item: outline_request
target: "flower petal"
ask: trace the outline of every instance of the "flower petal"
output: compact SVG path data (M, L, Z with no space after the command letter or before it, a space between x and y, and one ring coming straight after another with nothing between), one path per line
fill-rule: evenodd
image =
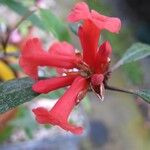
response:
M49 112L46 108L42 107L38 107L38 108L32 110L36 117L36 121L41 124L48 124L57 125L54 123L55 121L55 117L54 119L52 115L51 117L49 113ZM83 132L83 128L82 127L78 127L74 125L70 124L66 122L67 123L61 123L61 126L64 130L69 131L75 134L81 134ZM52 122L53 120L54 120L54 122Z
M75 134L81 134L83 129L82 127L78 127L68 123L68 118L72 110L76 104L77 99L78 95L82 90L87 89L87 80L80 76L76 78L70 88L65 93L57 102L54 106L49 112L49 114L45 113L46 112L42 110L42 113L40 113L34 109L33 112L35 113L37 121L44 123L43 122L43 121L44 120L47 124L47 120L45 121L45 118L50 118L49 119L49 124L61 126L60 127ZM43 120L42 121L42 116L43 114L44 119ZM44 116L43 113L44 113L46 114Z
M21 55L19 59L19 63L22 68L23 68L24 72L30 76L35 79L37 79L37 67L36 63L35 63L31 61L26 60L26 55L33 55L31 56L39 55L43 51L41 42L40 41L38 38L32 38L34 39L30 39L25 42L22 48Z
M95 10L91 10L91 13L90 11L87 4L83 2L79 2L81 3L77 3L70 13L68 17L68 21L71 22L76 22L82 20L87 21L85 20L90 20L101 30L105 29L113 33L118 33L121 27L121 22L119 18L105 16L100 14L96 11Z
M109 58L112 52L112 48L110 43L108 42L110 41L105 41L99 48L98 52L97 53L97 58L98 56L100 61L105 61L106 63L108 56Z
M40 40L38 38L34 38L32 39L26 41L28 42L25 43L21 52L21 55L19 61L20 65L23 69L25 72L27 74L33 78L37 79L38 75L37 74L38 66L46 66L57 67L64 68L68 69L75 68L80 60L78 57L74 56L70 57L72 56L53 55L43 50L41 44Z
M92 10L91 13L93 23L95 23L95 24L100 30L105 29L113 33L118 33L120 30L121 26L121 22L119 18L112 17L108 17L100 14L94 10Z
M76 57L76 59L80 59L79 56L76 55L74 47L70 44L66 42L56 42L54 43L53 43L51 47L48 49L50 50L48 50L51 55L53 55L66 56L71 57ZM67 71L67 69L63 68L56 68L56 72L61 75L63 73Z
M75 22L80 20L83 19L83 20L89 18L90 16L90 12L88 6L85 2L81 2L77 3L68 16L67 20L70 22Z
M79 35L83 51L83 60L92 68L94 65L94 61L98 45L99 38L100 32L100 31L90 20L86 20L88 21L85 21L83 25L79 27L78 35Z
M49 114L48 110L43 107L39 107L37 108L32 110L36 116L36 119L38 123L43 124L48 124L49 122Z
M53 55L53 54L56 55L72 56L75 56L75 52L74 47L70 44L66 42L57 42L53 43L51 47L49 49L49 53Z
M81 127L77 126L67 123L63 124L61 126L64 130L72 132L72 133L77 135L82 134L84 129Z
M110 59L109 57L110 57L112 50L112 48L109 42L107 41L106 41L100 46L95 58L95 68L94 66L95 70L95 73L101 73L103 74L108 68L109 63Z
M67 120L69 116L69 115L73 108L76 104L77 99L76 99L79 93L83 90L87 88L87 82L85 78L78 76L73 82L71 86L65 93L57 102L50 112L55 114L55 116L56 116L62 120L63 118L63 120ZM59 114L60 109L61 110L65 110L60 113L62 114Z
M32 87L33 90L38 93L45 93L45 94L49 92L57 89L60 88L67 86L69 86L78 75L68 75L70 76L58 77L51 78L49 79L41 80L34 84Z

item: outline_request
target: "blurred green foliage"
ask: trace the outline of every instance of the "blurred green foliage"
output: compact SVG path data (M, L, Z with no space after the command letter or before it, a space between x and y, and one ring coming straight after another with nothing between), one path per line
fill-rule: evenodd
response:
M40 9L39 14L40 12L41 20L46 29L54 34L56 38L60 40L61 41L69 41L70 43L71 39L70 37L65 23L57 17L49 10L44 9Z
M19 15L23 16L27 15L25 14L30 11L27 6L25 6L22 4L23 3L15 0L0 0L0 4L1 4L7 7L15 12ZM32 15L28 17L29 18L27 19L31 21L33 25L35 25L41 29L44 30L46 30L41 20L36 14L32 14Z
M12 133L13 129L13 126L12 128L9 124L7 127L0 132L0 143L2 143L9 138Z
M140 66L139 62L131 62L133 63L123 65L123 69L125 72L127 76L128 78L129 76L129 80L135 85L138 85L144 83L142 82L143 80L143 75L142 70Z
M33 117L31 116L31 112L24 106L20 106L15 119L10 122L9 125L10 126L14 129L16 129L16 128L25 130L28 137L30 138L34 137L33 136L34 131L38 129L38 125L35 121Z
M34 26L36 26L45 32L49 32L53 33L54 36L61 41L64 40L68 41L70 42L71 40L66 24L60 19L49 10L51 9L38 9L36 15L35 13L33 14L27 18ZM0 0L0 4L1 4L8 7L10 9L17 13L18 15L25 16L29 11L30 13L30 9L21 2L14 0Z

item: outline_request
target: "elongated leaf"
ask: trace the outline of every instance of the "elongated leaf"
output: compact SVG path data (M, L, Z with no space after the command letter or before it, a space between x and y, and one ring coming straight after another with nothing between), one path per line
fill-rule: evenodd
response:
M141 43L136 43L134 44L127 50L123 56L117 63L113 68L112 70L114 70L118 68L120 66L124 64L133 62L141 59L146 57L150 55L150 45Z
M2 113L8 110L18 106L18 105L22 104L31 100L37 96L40 95L32 91L32 88L31 88L34 82L32 79L28 78L22 78L20 79L12 80L4 82L0 84L0 113Z
M41 19L43 23L45 26L45 27L48 31L53 33L55 37L56 37L60 40L62 41L63 40L70 41L70 37L66 26L64 22L60 20L59 19L59 18L54 15L50 10L42 9L41 8L40 13Z
M4 5L8 7L19 15L24 16L28 11L29 13L29 9L20 2L13 0L0 0L0 4ZM28 16L28 21L29 19L32 23L34 25L45 31L46 30L41 20L37 15L33 14L29 17Z
M150 103L150 90L148 89L143 90L137 91L135 92L136 94L137 95L143 99L145 101L149 103Z

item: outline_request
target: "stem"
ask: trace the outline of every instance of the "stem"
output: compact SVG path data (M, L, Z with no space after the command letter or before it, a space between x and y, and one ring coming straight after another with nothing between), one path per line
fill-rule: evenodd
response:
M3 54L4 53L0 53L0 59L4 58L6 56L10 57L9 56L13 57L11 56L16 57L20 56L19 55L19 53L17 52L13 52L15 53L7 53L7 55Z
M25 20L35 12L37 10L32 10L34 11L30 11L25 14L15 25L9 32L3 44L4 54L5 55L6 55L6 51L7 45L9 41L9 39L13 31L17 29L24 20Z
M105 85L105 89L113 91L127 93L128 94L132 94L136 95L136 93L135 93L131 90L122 89L120 88L114 87L107 85Z

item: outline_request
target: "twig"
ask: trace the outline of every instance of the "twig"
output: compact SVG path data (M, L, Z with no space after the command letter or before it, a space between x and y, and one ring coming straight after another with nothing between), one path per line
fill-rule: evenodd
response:
M111 86L107 85L105 85L105 89L113 91L126 93L131 94L137 95L136 94L134 91L130 90L123 89Z
M12 27L13 28L9 31L5 40L3 43L3 46L2 44L4 51L4 55L6 55L6 48L9 41L9 39L13 31L17 29L24 20L25 20L30 16L37 10L35 8L35 10L27 12L15 25L16 26Z
M0 53L0 59L4 58L5 56L9 56L18 57L19 55L19 53L17 52L13 52L15 53L7 53L7 55L3 54L5 53Z

